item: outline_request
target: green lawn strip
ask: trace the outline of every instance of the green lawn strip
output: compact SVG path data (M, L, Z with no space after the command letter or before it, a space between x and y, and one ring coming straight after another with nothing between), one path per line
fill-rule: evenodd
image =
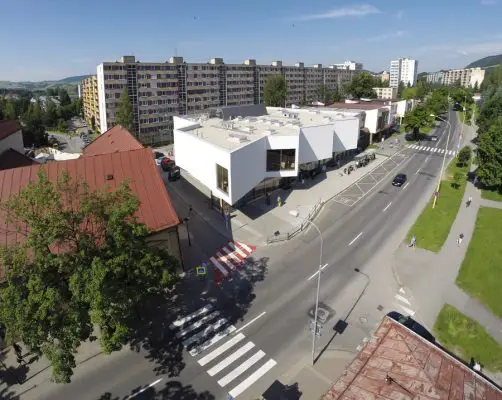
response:
M502 370L502 346L490 335L485 330L482 325L468 317L449 304L445 304L438 316L433 328L433 331L437 339L442 345L462 359L468 362L472 357L486 368L493 372Z
M494 208L482 207L479 210L473 235L469 243L468 249L457 278L456 282L458 286L486 305L495 314L502 318L502 307L500 281L502 283L502 247L500 244L500 227L502 223L502 210Z
M455 159L449 165L445 174L445 179L441 182L440 195L433 210L432 206L433 196L431 198L410 230L406 238L408 244L414 234L417 238L416 245L417 247L436 252L440 250L447 238L453 223L457 215L464 194L467 177L467 173L469 169L468 165L459 168ZM452 183L453 177L456 172L462 173L463 177L459 188L453 188Z
M498 201L502 201L502 193L496 190L489 190L483 189L481 192L482 198L489 200Z

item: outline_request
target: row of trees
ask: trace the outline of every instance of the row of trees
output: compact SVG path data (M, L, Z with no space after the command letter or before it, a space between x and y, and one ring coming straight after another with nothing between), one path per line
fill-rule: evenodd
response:
M478 128L478 137L477 160L478 164L477 175L479 176L481 183L487 187L502 193L502 66L499 66L488 73L482 85L482 103L479 110L479 115L476 121Z
M53 378L56 382L69 382L76 364L74 355L82 342L94 339L93 334L97 331L103 352L109 353L118 349L130 339L141 315L138 308L149 296L162 294L175 283L177 261L163 250L147 244L147 227L136 220L135 216L140 202L130 191L127 181L114 191L92 191L84 182L72 179L64 172L57 182L52 182L40 171L37 181L29 185L19 194L0 204L0 208L13 230L24 238L23 242L0 247L0 264L6 271L5 281L0 287L0 319L6 328L6 341L11 344L22 340L32 353L45 356L52 364Z
M55 129L61 131L66 131L69 127L67 121L73 117L82 115L82 103L81 99L76 99L72 102L68 93L65 89L61 88L54 92L55 89L49 89L43 103L38 96L36 102L31 102L32 97L32 93L22 93L19 99L10 99L0 98L0 120L21 120L23 127L23 135L26 146L32 145L39 146L46 144L47 140L46 129ZM56 104L52 99L54 93L56 93L60 104Z

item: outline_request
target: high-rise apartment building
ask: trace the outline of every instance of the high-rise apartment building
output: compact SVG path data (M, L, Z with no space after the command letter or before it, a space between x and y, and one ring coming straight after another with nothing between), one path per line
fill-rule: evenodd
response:
M479 68L459 69L453 70L443 71L442 76L442 84L447 85L452 85L458 83L463 87L473 88L477 86L479 88L484 79L485 75L485 70Z
M414 86L417 80L418 70L418 61L406 58L402 58L395 60L390 61L390 74L389 87L398 87L400 82L402 82L406 85Z
M426 75L426 79L427 83L434 85L435 84L443 84L443 81L444 71L436 71L438 72L429 73Z
M99 101L98 94L98 87L97 76L93 75L85 79L80 83L79 88L79 95L82 99L84 118L88 125L100 129Z
M187 63L180 57L171 57L168 62L153 63L136 61L135 56L125 56L114 62L104 62L97 67L96 87L97 85L99 125L102 133L116 124L116 112L120 96L126 87L132 105L134 132L138 139L147 144L166 141L172 138L173 116L195 114L207 109L230 105L258 104L264 102L264 89L267 78L272 75L283 75L288 89L285 106L318 100L320 85L327 85L330 90L336 90L349 83L358 70L338 70L333 66L324 69L320 63L306 68L302 62L292 66L283 66L281 61L275 61L270 65L257 65L255 60L250 59L241 64L225 64L221 58L215 58L206 63Z
M353 61L348 60L343 63L339 64L334 64L334 67L337 69L350 70L361 70L363 69L363 65L364 64Z

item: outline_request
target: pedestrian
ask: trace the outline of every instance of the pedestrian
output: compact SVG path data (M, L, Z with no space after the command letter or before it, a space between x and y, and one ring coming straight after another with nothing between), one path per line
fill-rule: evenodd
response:
M14 343L13 346L15 352L18 357L21 357L22 355L22 350L21 346L16 343Z
M462 234L461 232L459 236L457 239L457 246L460 246L463 240L464 236L463 232Z
M277 197L277 206L280 207L282 206L282 199L280 195Z
M472 196L469 196L468 200L467 201L467 207L469 207L471 205L472 201Z

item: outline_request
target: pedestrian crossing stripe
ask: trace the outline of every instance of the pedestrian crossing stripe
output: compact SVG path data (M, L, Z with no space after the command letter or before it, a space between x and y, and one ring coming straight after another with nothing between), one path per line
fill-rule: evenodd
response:
M415 315L415 311L410 308L411 307L411 303L410 302L407 298L403 296L405 294L404 290L400 289L400 294L396 293L394 297L396 301L395 305L397 305L404 313L405 314L409 316L413 316Z
M256 246L252 246L236 241L229 241L226 245L222 246L209 260L215 272L215 282L218 283L220 282L243 264L246 259L256 250Z
M441 148L425 146L421 146L414 144L409 144L405 147L412 149L414 149L420 151L427 151L433 153L441 154L445 154L450 156L454 156L457 152L454 150L448 150Z
M230 324L227 319L221 316L221 312L215 309L213 305L209 304L197 310L186 316L180 318L170 324L170 328L175 332L175 337L182 341L185 348L194 347L189 350L189 354L194 357L203 356L197 361L200 366L206 368L208 375L217 379L218 386L229 387L228 393L232 398L236 398L244 392L273 368L278 363L271 358L267 360L265 352L257 347L253 342L245 340L246 336L241 332L234 334L236 327ZM221 341L222 343L212 350L212 346Z

